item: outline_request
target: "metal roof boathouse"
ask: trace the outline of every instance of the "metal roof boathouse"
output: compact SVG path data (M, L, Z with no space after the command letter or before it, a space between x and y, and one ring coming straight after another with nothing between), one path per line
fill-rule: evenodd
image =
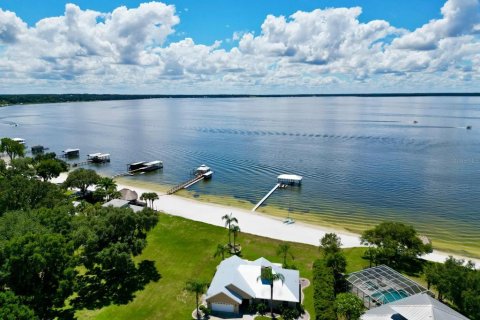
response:
M303 178L302 176L290 174L282 174L277 177L278 184L279 183L285 185L301 185Z

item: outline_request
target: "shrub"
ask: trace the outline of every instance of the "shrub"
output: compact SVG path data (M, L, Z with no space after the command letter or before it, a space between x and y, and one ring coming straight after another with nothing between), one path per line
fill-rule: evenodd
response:
M313 280L314 298L315 320L336 320L336 315L334 307L335 295L335 291L334 286L335 282L333 270L326 266L325 260L315 260L313 267Z
M259 303L258 305L257 303L256 310L260 315L264 315L267 311L268 309L267 305L263 303Z

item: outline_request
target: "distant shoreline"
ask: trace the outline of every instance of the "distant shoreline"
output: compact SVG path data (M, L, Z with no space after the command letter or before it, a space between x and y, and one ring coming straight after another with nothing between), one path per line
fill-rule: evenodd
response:
M144 94L134 95L110 94L17 94L10 94L0 95L0 107L28 104L62 103L75 102L85 102L104 101L127 100L163 99L174 98L194 99L211 98L209 99L222 98L281 98L286 97L291 98L314 97L480 97L480 92L473 92L469 93L359 93L337 94L216 94L194 95L171 94L151 95Z

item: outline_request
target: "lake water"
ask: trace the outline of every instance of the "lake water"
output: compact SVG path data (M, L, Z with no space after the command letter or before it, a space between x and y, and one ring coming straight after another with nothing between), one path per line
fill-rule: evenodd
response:
M189 178L191 170L205 162L216 172L211 182L201 182L191 188L198 194L225 195L255 203L276 183L276 175L283 173L299 174L304 177L302 188L277 191L265 204L297 212L321 215L324 220L346 225L374 224L384 220L399 220L414 224L422 233L456 244L467 251L480 245L480 97L411 97L389 98L324 97L316 98L169 99L14 106L0 109L0 136L23 137L29 146L41 144L60 154L65 148L81 148L81 159L85 159L87 153L102 152L111 153L112 163L95 168L106 174L125 172L127 162L163 160L164 170L135 178L167 185L174 185ZM472 130L464 129L471 124Z

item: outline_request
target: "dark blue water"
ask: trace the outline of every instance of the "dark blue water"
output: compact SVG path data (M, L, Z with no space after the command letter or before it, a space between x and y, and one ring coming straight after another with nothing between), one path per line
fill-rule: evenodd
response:
M82 159L87 153L102 152L111 153L112 163L96 168L110 174L125 171L127 162L162 160L165 166L162 172L143 175L135 178L165 184L174 185L188 178L191 170L204 162L216 172L212 181L195 185L192 189L199 194L227 195L255 203L274 185L278 174L291 173L302 175L305 181L300 189L277 191L266 203L298 212L321 215L328 222L361 226L388 219L393 219L413 223L423 232L436 238L455 242L467 249L480 245L480 98L465 97L377 98L336 97L328 98L177 99L101 102L15 106L0 109L0 136L21 137L26 139L28 145L43 144L58 153L69 147L80 147ZM472 130L464 129L471 124Z

